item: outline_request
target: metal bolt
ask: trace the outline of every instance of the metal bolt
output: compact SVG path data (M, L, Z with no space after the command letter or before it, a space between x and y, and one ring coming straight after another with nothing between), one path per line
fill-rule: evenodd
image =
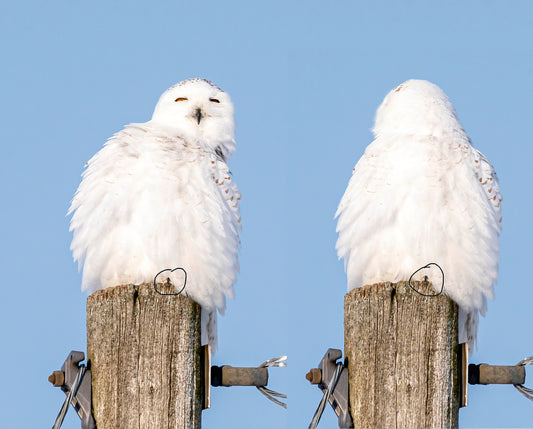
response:
M48 377L48 381L54 385L56 387L62 387L65 381L65 373L62 371L56 370Z
M319 384L322 380L322 371L318 368L312 368L306 375L306 379L312 384Z

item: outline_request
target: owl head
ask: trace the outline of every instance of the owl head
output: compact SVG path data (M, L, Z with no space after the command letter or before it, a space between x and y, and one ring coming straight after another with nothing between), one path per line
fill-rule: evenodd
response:
M376 137L383 135L401 134L406 135L433 135L438 136L453 130L463 131L458 119L455 110L444 92L436 85L425 80L418 80L412 79L401 84L389 92L377 111L373 131Z
M207 80L196 78L183 81L171 87L162 94L155 108L151 121L158 126L162 126L189 141L196 141L203 146L219 153L224 159L235 150L234 125L234 110L232 102L228 94Z

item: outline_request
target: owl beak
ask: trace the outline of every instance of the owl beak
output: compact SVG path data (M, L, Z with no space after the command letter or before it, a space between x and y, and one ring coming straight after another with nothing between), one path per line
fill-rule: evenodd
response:
M197 123L200 124L200 122L203 117L202 112L200 108L197 108L195 112L195 116L197 120Z

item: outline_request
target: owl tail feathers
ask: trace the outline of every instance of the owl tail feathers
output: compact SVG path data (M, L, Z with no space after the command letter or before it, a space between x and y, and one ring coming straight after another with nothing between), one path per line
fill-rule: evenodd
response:
M468 311L459 307L459 313L458 317L459 327L459 332L458 336L459 344L466 342L468 342L469 355L471 355L477 346L477 334L479 319L479 314L478 310Z
M218 346L217 327L217 309L207 309L201 308L201 341L202 345L209 344L211 347L211 351L212 355L216 351Z

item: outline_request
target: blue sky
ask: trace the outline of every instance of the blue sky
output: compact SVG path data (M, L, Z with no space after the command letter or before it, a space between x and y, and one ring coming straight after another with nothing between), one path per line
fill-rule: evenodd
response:
M533 295L527 268L531 262L531 165L533 154L529 129L533 106L533 3L528 1L427 1L247 2L94 1L90 3L25 1L3 4L0 19L3 136L0 163L1 239L0 266L4 276L4 291L0 306L3 382L0 391L3 428L50 427L65 396L46 381L50 372L60 366L70 350L85 350L85 296L80 290L80 276L68 250L71 238L65 214L85 163L123 124L148 121L160 94L173 83L196 76L212 80L232 96L236 111L238 150L229 163L242 194L243 234L236 297L219 323L219 348L213 363L240 366L256 365L268 358L288 353L289 368L272 370L270 387L290 394L288 412L272 404L252 388L214 389L211 409L203 413L203 428L306 428L320 399L320 392L303 378L308 369L317 365L328 347L343 348L343 297L346 291L343 264L336 259L334 214L355 163L369 143L375 110L389 90L409 77L431 80L447 92L475 146L496 166L504 198L500 278L486 318L480 321L477 349L470 361L510 365L533 353L530 318ZM461 427L533 427L533 405L510 386L470 386L469 406L460 412ZM328 407L318 428L336 428L336 417ZM77 416L70 410L63 428L79 428ZM529 385L533 387L533 371L528 369Z

